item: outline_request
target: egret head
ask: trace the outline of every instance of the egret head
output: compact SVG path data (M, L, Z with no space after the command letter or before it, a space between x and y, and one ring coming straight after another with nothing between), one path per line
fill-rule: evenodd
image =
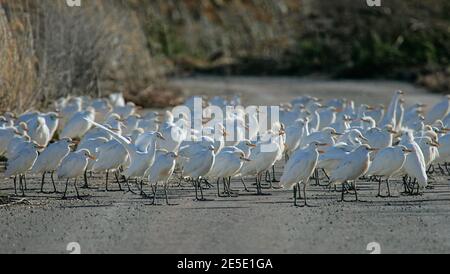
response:
M85 157L95 161L96 159L96 157L95 157L91 154L89 150L85 149L81 150L80 153L82 153Z
M246 146L247 146L251 148L256 148L256 145L250 142L251 141L246 141Z
M385 126L385 129L388 133L396 135L397 133L398 135L398 132L394 130L393 126L389 124Z
M408 154L413 152L415 151L407 148L408 147L403 146L399 146L404 154Z

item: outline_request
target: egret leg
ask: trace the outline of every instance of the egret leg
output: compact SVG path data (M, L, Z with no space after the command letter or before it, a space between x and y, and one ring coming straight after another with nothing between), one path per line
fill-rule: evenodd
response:
M81 199L80 194L79 196L79 192L77 186L77 179L75 179L74 182L74 187L77 195L77 199Z
M28 190L27 185L26 174L23 175L23 180L24 190ZM24 193L23 196L25 196Z
M271 182L275 183L279 183L280 181L276 179L275 172L275 165L273 165L272 168L272 174L273 174Z
M356 182L355 182L353 183L352 184L352 185L354 189L356 201L357 203L359 201L358 196L358 192L356 184Z
M46 172L43 172L41 184L41 188L40 192L43 193L44 193L44 188L43 190L45 182L45 178Z
M206 200L204 198L203 189L201 185L201 181L202 180L198 179L198 185L200 189L201 197L201 201L202 201Z
M297 185L298 195L299 199L303 199L301 192L300 184L298 182Z
M169 201L168 192L167 181L164 185L164 192L167 206L168 205L170 205Z
M266 182L270 182L272 179L271 180L271 175L269 171L267 170L265 174L265 180Z
M225 178L222 178L222 182L224 187L224 194L229 197L230 196L229 191L226 180Z
M243 177L241 177L241 181L243 185L246 192L250 192L247 187L246 185Z
M217 191L218 197L223 197L220 193L220 178L218 178L217 181Z
M119 190L122 191L123 191L123 190L120 183L119 176L119 171L117 171L114 173L116 181L119 187Z
M329 176L325 170L326 169L322 169L323 172L328 181L330 181L330 177Z
M54 172L52 172L51 175L51 180L53 185L54 191L53 193L57 193L56 185L54 179Z
M298 206L297 201L297 185L294 185L293 191L294 205L296 207Z
M68 187L69 179L67 179L64 192L62 199L63 200L67 199L66 198L67 191Z
M377 197L382 197L381 194L381 187L382 179L381 176L378 180L378 184L379 182L378 187L378 192Z
M210 183L209 182L209 181L205 179L203 180L206 187L206 188L210 189L214 186Z
M388 177L386 180L386 183L388 191L388 197L392 197L390 189L389 181L390 181Z
M256 180L257 180L256 186L257 188L257 195L261 195L262 194L261 187L261 180L262 174L257 174Z
M132 192L130 193L136 194L131 188L129 181L129 180L124 177L124 179L127 185L128 191L126 192Z
M87 170L85 170L84 175L84 186L83 184L82 188L87 189L89 189L89 187L87 175Z
M308 200L307 202L306 187L306 182L303 187L304 203L305 201L304 205L307 207L309 207Z
M344 202L345 201L344 197L345 199L344 195L345 197L345 187L343 182L342 184L342 189L341 198L341 202Z
M25 197L24 181L24 175L20 175L20 186L22 194L22 197Z
M447 161L444 166L446 170L448 175L450 175L450 172Z
M195 198L198 202L199 201L198 196L198 190L197 187L198 189L198 185L196 181L197 180L194 180L195 194Z
M105 192L108 192L109 191L108 186L109 172L109 171L110 170L106 171L106 185Z
M158 187L157 183L152 187L153 189L153 205L157 205L157 185Z
M13 180L14 186L14 190L16 197L17 195L17 176L15 176Z

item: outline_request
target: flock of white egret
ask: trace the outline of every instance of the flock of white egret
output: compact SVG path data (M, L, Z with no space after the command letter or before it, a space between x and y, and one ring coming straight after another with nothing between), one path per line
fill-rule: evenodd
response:
M378 195L381 196L381 186L386 183L388 196L392 196L389 181L394 178L401 179L406 194L418 195L429 187L429 172L437 167L443 172L447 171L447 163L450 159L450 96L446 97L439 103L429 108L423 104L405 106L404 92L396 91L389 106L356 105L353 101L341 98L326 101L310 96L302 96L289 103L280 106L279 120L267 126L267 130L247 126L258 121L258 115L251 115L241 111L226 114L222 121L211 127L202 119L204 128L194 134L186 115L177 117L169 110L162 113L146 111L131 103L126 103L121 94L115 94L107 98L69 97L58 100L53 104L54 112L28 111L22 114L8 112L0 116L0 155L7 159L5 178L13 180L15 195L24 195L27 190L26 175L42 176L40 192L44 192L44 185L49 176L53 185L53 194L58 192L54 176L65 181L64 200L67 194L69 183L73 181L77 197L81 199L77 181L82 178L84 182L83 189L89 189L89 177L93 174L105 174L105 191L109 190L110 174L121 191L129 191L152 199L156 202L158 186L162 186L167 204L169 182L190 182L194 187L196 201L204 200L204 191L215 187L219 197L231 197L239 195L239 191L232 189L232 178L240 178L246 192L254 191L255 195L266 195L262 189L284 188L293 190L294 202L297 207L299 198L305 201L303 205L308 206L306 189L311 179L318 185L337 188L341 186L341 200L345 202L345 194L353 192L358 202L358 180L368 180L378 184ZM208 100L202 97L203 106L215 106L222 108L240 105L240 99L236 97L231 100L215 97ZM232 131L238 136L231 141L226 138L229 124L235 125L237 130ZM278 163L284 165L283 175L276 181L274 165ZM249 178L256 178L255 190L249 190L244 181ZM186 107L192 107L192 98L185 103ZM147 185L153 194L148 196L145 191ZM271 145L271 150L263 149Z

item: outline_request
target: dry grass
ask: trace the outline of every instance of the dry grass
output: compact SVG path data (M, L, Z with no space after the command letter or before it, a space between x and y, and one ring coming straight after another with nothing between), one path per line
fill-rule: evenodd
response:
M137 16L128 7L127 1L105 1L99 0L83 1L83 8L69 8L64 1L46 0L17 0L15 1L0 1L0 92L3 99L0 104L0 110L11 110L22 111L31 107L47 105L57 97L71 95L82 95L103 96L113 92L121 91L136 93L159 81L161 72L156 69L146 46L146 39ZM150 95L145 101L152 102Z

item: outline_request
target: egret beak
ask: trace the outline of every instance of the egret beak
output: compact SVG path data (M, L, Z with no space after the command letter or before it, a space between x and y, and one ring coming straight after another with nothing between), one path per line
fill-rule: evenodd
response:
M248 143L247 146L252 148L256 148L257 146L257 145L250 143Z
M414 151L409 149L405 149L404 152L407 153L413 153Z
M321 154L325 154L325 151L321 150L318 150L318 153Z
M91 155L89 155L88 158L94 161L98 160L97 159L95 156Z
M369 106L365 108L370 111L372 111L376 109L372 106Z
M319 144L318 145L318 146L323 147L328 147L332 145L325 143L321 143Z
M380 150L381 149L375 148L369 148L369 151L374 152L376 152Z
M240 158L242 161L251 162L251 160L247 158L243 157Z
M335 132L333 133L332 134L332 135L337 136L344 136L342 135L344 134Z
M167 139L160 133L157 134L157 138L158 138L165 141Z
M386 132L396 135L397 133L398 135L398 132L394 130L390 129Z
M430 145L434 147L439 148L440 146L440 144L435 142L432 142Z

